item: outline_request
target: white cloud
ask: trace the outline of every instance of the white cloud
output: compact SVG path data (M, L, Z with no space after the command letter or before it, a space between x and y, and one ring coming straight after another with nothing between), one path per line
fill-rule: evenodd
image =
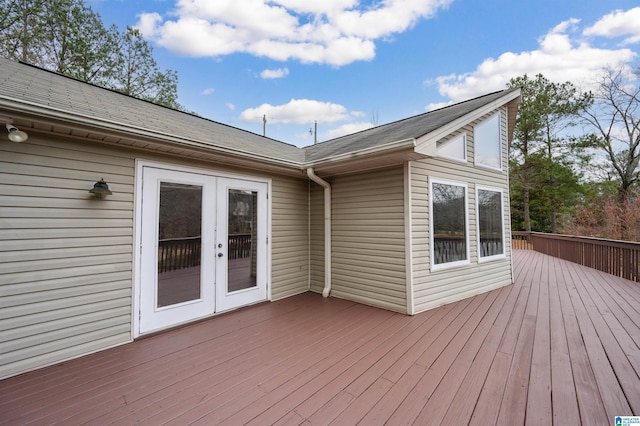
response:
M228 102L224 105L226 105L228 109L233 110L235 110L235 104Z
M159 14L154 12L155 13L146 13L138 15L138 22L136 26L140 31L143 34L148 37L152 37L156 35L156 30L158 25L162 22L162 18Z
M201 93L201 95L206 95L204 96L212 95L215 91L215 89L213 88L205 88Z
M349 114L347 110L344 106L338 104L306 99L291 99L287 104L281 105L273 105L266 103L254 108L250 108L243 111L239 116L242 121L253 123L261 122L265 115L269 124L280 123L291 124L307 124L316 121L326 123L331 122L335 122L349 119Z
M442 102L432 103L428 104L425 108L425 111L432 111L446 107L455 103L454 101L450 101L446 102Z
M583 34L589 36L600 36L612 38L628 36L623 42L623 44L631 44L640 42L640 7L636 7L626 11L620 10L616 10L611 13L604 16L592 26L585 29Z
M439 9L447 7L452 0L388 0L372 3L362 0L327 0L319 1L297 0L245 0L241 1L225 0L177 0L175 12L165 18L154 12L139 15L137 26L144 36L177 53L192 56L209 56L214 57L240 52L281 61L296 60L305 63L322 63L339 66L362 60L371 60L375 55L375 41L406 31L421 20L431 18Z
M614 49L598 48L578 39L574 35L580 22L576 19L570 19L559 24L542 37L536 50L520 52L505 52L496 59L492 58L485 59L473 72L440 76L435 79L440 94L454 101L461 101L493 91L504 89L511 78L527 74L532 76L540 73L552 81L562 82L570 81L577 85L589 88L588 84L593 82L593 77L606 67L615 67L631 62L638 54L627 48ZM444 104L431 104L428 108L444 106Z
M277 79L282 78L288 75L289 74L289 70L285 67L285 68L272 69L272 70L268 69L264 70L260 73L260 77L264 79Z
M361 131L374 127L373 123L367 122L355 122L353 123L349 123L322 133L323 137L323 140L327 140L332 139Z

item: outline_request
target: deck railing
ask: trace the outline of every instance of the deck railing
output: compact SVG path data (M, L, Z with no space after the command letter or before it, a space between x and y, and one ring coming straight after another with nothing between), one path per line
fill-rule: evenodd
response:
M166 239L159 241L158 252L158 273L198 266L201 264L201 237L194 237L190 238ZM231 234L228 237L227 257L232 260L251 256L252 242L251 234Z
M512 248L517 249L529 249L576 263L640 283L640 243L597 238L532 232L514 232L512 234Z

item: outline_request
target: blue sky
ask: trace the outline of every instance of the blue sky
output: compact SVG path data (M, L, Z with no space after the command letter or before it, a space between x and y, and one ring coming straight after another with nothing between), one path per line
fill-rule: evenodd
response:
M503 89L511 76L542 74L557 82L570 81L588 90L604 67L637 67L640 63L640 6L637 0L386 0L380 1L328 0L87 0L87 4L101 15L106 25L137 26L154 48L154 55L160 67L179 72L178 101L188 109L206 118L261 134L263 114L267 117L266 135L301 147L314 143L309 130L318 122L317 140L321 141L421 113L451 103Z

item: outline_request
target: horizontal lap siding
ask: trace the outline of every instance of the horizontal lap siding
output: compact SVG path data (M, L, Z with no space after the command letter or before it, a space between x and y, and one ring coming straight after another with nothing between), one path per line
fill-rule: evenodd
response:
M272 257L271 280L271 300L276 300L309 290L309 256L308 197L307 192L308 184L306 179L276 175L230 166L223 164L200 161L188 161L161 155L145 154L144 160L179 166L193 167L197 170L204 170L213 174L217 172L231 174L240 177L253 177L263 179L271 179L271 253Z
M22 144L0 143L0 330L0 378L93 352L130 341L132 324L133 264L134 171L136 158L243 175L253 175L251 171L203 162L190 162L161 155L144 154L109 146L41 138L31 134L29 141ZM272 299L278 299L308 290L308 201L306 180L263 174L257 176L272 179ZM107 181L114 194L100 200L90 200L89 188L101 177Z
M45 141L33 134L24 144L0 144L0 294L2 298L0 309L0 378L129 341L131 332L134 160L132 156L107 147L65 142L60 140ZM102 200L91 200L88 191L100 177L108 182L113 194Z
M309 289L308 278L309 265L308 218L308 185L307 180L278 177L272 180L272 301L310 290Z
M479 120L453 133L452 136L466 130L468 163L463 163L440 158L432 158L411 162L412 230L413 287L415 312L420 312L512 283L511 267L509 197L508 186L508 159L506 130L507 126L505 109L501 111L502 121L501 126L503 146L503 171L497 171L474 166L473 127ZM467 200L470 253L470 264L434 272L430 271L429 177L455 181L467 184ZM505 234L505 247L506 259L478 263L476 189L478 185L503 189L503 218Z
M401 167L362 174L339 177L332 180L332 295L370 305L406 313L406 292L404 218L404 173Z

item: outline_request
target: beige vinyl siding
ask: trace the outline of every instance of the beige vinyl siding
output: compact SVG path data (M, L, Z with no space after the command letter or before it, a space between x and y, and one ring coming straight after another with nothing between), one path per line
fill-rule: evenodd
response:
M331 180L332 188L332 295L370 305L406 313L405 235L404 220L404 171L403 166L360 174L337 177Z
M508 166L506 109L501 109L502 171L474 166L473 126L482 120L491 116L494 112L452 133L447 139L463 132L467 134L467 163L441 158L431 158L411 162L412 231L413 280L415 313L419 312L512 283L511 268L509 199L508 186ZM429 178L443 179L467 184L467 203L470 264L431 272L430 257ZM477 218L476 205L476 189L477 185L503 189L503 217L505 233L505 250L506 258L482 263L478 263Z
M0 330L0 378L76 357L130 341L132 327L134 178L135 158L242 175L256 175L251 171L203 162L196 162L97 144L90 144L48 137L44 139L33 133L25 144L0 143ZM258 177L272 179L272 300L308 291L309 249L307 180L259 173ZM88 191L100 177L108 182L113 194L102 200L92 200Z
M0 291L2 302L0 309L0 378L129 341L131 336L134 159L126 152L120 152L111 148L63 141L59 139L44 140L33 133L25 144L0 144ZM88 191L100 177L108 182L114 194L102 200L91 200Z
M309 289L309 244L308 235L309 231L308 218L308 184L307 180L281 177L274 177L272 183L272 301L310 290Z
M153 161L161 164L192 167L196 170L203 170L213 174L220 172L271 180L271 189L272 193L271 232L272 267L271 274L271 300L276 300L309 290L309 254L308 197L307 193L308 185L307 181L301 173L301 178L269 174L221 164L201 161L186 161L178 158L146 153L139 159L147 161Z

